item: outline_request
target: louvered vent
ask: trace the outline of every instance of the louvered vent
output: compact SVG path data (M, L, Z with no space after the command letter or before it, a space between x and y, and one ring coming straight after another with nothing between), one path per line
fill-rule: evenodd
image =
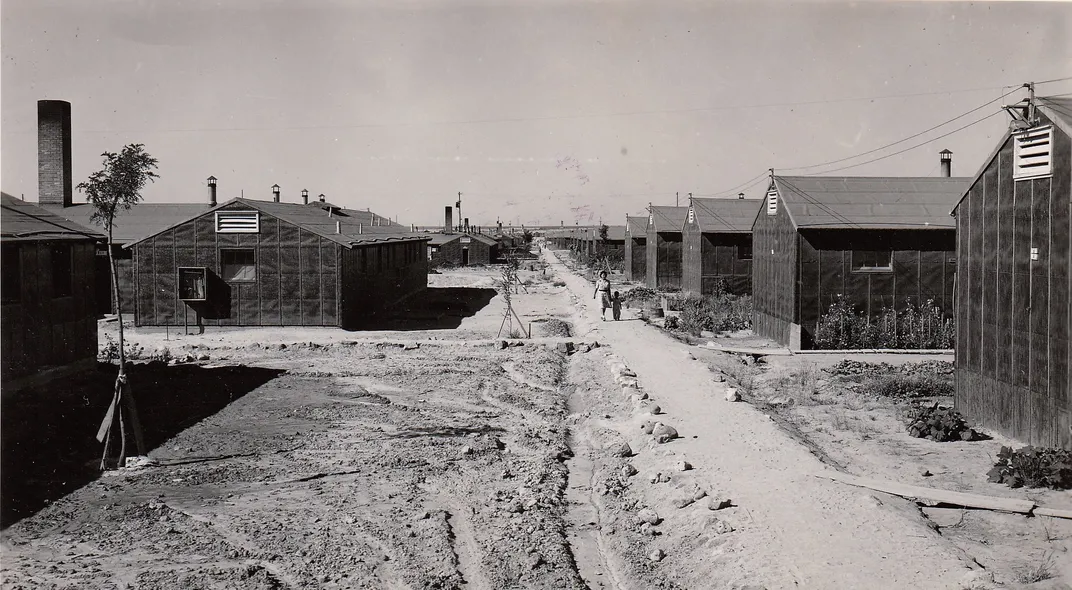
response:
M1051 150L1053 135L1053 127L1046 127L1027 131L1014 135L1014 164L1013 179L1018 180L1024 180L1052 175L1052 158Z
M695 214L694 210L691 206L688 210L688 223L691 224L695 223Z
M767 215L774 215L777 213L778 203L778 194L776 190L772 190L767 193Z
M259 233L259 211L218 211L216 214L216 229L217 233Z

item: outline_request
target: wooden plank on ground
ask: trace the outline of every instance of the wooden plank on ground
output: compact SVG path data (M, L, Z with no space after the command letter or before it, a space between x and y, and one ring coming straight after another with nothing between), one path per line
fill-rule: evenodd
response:
M746 347L726 346L713 342L709 342L699 346L705 349L738 354L746 354L758 356L791 356L791 353L788 348L752 348Z
M1072 519L1072 509L1058 509L1039 506L1034 510L1033 514L1037 516L1045 516L1068 519Z
M893 482L888 482L858 478L848 475L835 472L829 472L818 476L854 486L866 488L908 498L919 498L952 505L1014 513L1030 514L1036 509L1036 505L1033 501L1006 498L994 497L910 485Z

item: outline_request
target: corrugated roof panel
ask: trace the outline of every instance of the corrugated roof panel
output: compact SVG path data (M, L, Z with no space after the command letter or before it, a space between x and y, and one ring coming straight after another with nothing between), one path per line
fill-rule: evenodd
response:
M87 228L78 223L59 216L49 210L6 194L3 194L0 200L2 207L0 214L0 234L4 241L53 239L83 239L98 240L106 238L99 229Z
M763 199L715 198L694 198L692 202L698 224L701 232L716 233L750 233L757 214L762 203Z
M956 221L947 214L970 185L971 178L887 177L836 177L776 176L775 180L782 202L788 209L798 228L854 228L874 229L887 228L954 228Z
M681 232L685 221L687 217L688 207L651 206L651 213L654 219L657 231L662 232Z

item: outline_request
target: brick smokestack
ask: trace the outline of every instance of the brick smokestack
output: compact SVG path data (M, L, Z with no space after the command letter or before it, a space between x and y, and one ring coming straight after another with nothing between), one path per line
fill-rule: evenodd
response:
M44 205L69 206L73 204L71 129L71 104L65 101L51 100L38 100L38 163L39 203Z
M944 149L940 152L941 172L941 176L946 178L951 177L951 164L952 152L948 150Z
M445 206L444 229L444 233L451 233L453 229L452 222L453 207L449 206Z

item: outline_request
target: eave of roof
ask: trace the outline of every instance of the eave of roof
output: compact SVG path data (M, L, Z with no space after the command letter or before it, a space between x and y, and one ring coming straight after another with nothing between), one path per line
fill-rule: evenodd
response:
M70 240L87 240L98 241L106 238L100 231L87 228L78 223L58 215L48 209L27 202L4 193L0 202L2 209L0 216L0 237L5 241Z
M949 207L971 183L969 178L919 177L867 177L775 176L774 181L779 193L780 206L784 206L798 229L816 228L837 229L948 229L955 227L955 223L948 216Z
M759 199L751 199L727 198L723 199L709 198L693 198L692 203L696 221L701 233L751 233L756 214L763 200Z

